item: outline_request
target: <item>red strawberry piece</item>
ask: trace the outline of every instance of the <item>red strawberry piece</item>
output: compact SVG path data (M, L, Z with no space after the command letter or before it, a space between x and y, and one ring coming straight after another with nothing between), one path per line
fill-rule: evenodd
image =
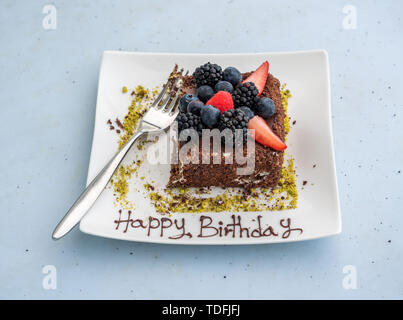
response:
M267 123L262 117L258 116L254 116L253 118L249 120L248 125L248 129L255 129L250 133L255 140L263 145L267 146L279 151L285 150L287 147L283 141L273 132Z
M268 61L265 61L261 66L248 77L241 83L249 82L253 82L259 91L258 96L262 93L264 88L266 84L267 76L268 78L269 65Z
M206 102L206 105L211 105L215 107L221 111L221 113L234 108L234 105L232 96L229 92L225 91L218 91L211 99Z

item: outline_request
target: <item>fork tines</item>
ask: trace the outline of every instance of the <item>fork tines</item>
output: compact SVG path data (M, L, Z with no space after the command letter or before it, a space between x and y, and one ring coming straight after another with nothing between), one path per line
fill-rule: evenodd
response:
M161 91L159 95L154 102L152 106L158 109L163 109L164 112L173 113L180 93L180 89L182 84L183 69L177 71L177 64L169 76L167 83L163 86L163 90ZM187 75L188 71L184 74Z

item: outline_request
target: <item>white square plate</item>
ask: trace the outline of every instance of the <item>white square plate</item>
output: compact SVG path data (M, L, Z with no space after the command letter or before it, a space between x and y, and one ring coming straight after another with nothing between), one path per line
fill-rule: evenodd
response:
M106 188L92 208L80 223L80 230L93 235L133 241L180 244L249 244L297 241L323 237L341 233L341 222L335 168L331 120L329 66L326 50L302 52L243 54L191 54L104 52L102 60L99 82L94 135L88 177L88 183L107 162L117 150L117 136L105 126L108 119L123 118L130 103L130 95L120 93L123 85L132 88L140 84L150 88L163 84L175 64L187 70L193 71L196 67L208 61L219 64L224 68L228 66L235 66L242 72L253 70L265 60L270 62L270 72L289 88L293 96L289 101L288 113L296 122L288 136L288 146L287 153L295 159L295 163L299 193L298 208L293 210L237 213L242 219L242 227L249 230L249 238L245 231L242 238L236 226L236 233L221 234L219 227L232 223L232 212L195 214L191 213L175 213L162 223L161 218L145 194L133 191L128 196L133 200L137 209L132 212L130 224L121 222L118 228L115 220L119 219L118 208L114 204L112 189ZM169 176L169 166L159 168L165 182ZM133 161L137 148L132 148L125 161ZM126 221L128 212L124 210L120 219ZM305 179L308 183L302 191L302 183ZM201 215L209 218L205 218L201 229ZM144 228L139 226L139 220L135 219L142 219ZM210 227L205 227L210 218L212 219ZM143 181L138 181L138 188L142 187ZM183 222L186 228L181 228Z

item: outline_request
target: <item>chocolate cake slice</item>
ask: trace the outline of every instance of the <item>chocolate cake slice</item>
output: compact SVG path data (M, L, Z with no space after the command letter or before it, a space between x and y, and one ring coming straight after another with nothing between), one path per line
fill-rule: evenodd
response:
M236 163L230 164L225 164L225 150L221 147L221 164L201 164L201 160L199 164L184 164L180 162L177 164L171 164L170 179L167 188L180 187L208 187L212 186L227 187L243 187L247 189L258 187L273 187L277 185L281 175L284 156L284 151L277 151L271 148L255 142L255 165L252 174L248 175L237 175L237 169L240 165ZM260 97L267 97L272 99L275 105L275 114L270 118L267 121L273 132L284 142L285 136L284 124L285 112L282 103L280 88L280 81L269 73L267 79L265 87ZM195 94L196 90L196 83L193 76L184 76L182 89L183 93ZM243 79L246 79L252 72L242 74ZM199 160L201 158L202 149L200 140ZM244 145L244 154L246 154L246 145Z

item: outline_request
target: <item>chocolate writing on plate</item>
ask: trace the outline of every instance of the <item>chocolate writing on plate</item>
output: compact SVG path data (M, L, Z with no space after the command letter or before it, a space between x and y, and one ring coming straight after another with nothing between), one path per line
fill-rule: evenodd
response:
M139 218L134 215L132 211L125 212L119 211L119 218L114 220L115 230L125 233L132 229L143 232L147 237L158 236L161 238L167 238L171 240L176 240L195 237L200 238L257 238L272 237L286 239L293 234L301 235L304 232L302 228L293 227L291 219L280 219L278 225L263 225L262 220L263 215L258 215L249 222L247 227L242 221L241 215L232 215L230 221L225 224L222 220L213 218L209 216L201 215L198 222L197 230L192 222L192 228L196 230L189 231L190 228L185 217L179 218L157 217L150 216L147 218Z

